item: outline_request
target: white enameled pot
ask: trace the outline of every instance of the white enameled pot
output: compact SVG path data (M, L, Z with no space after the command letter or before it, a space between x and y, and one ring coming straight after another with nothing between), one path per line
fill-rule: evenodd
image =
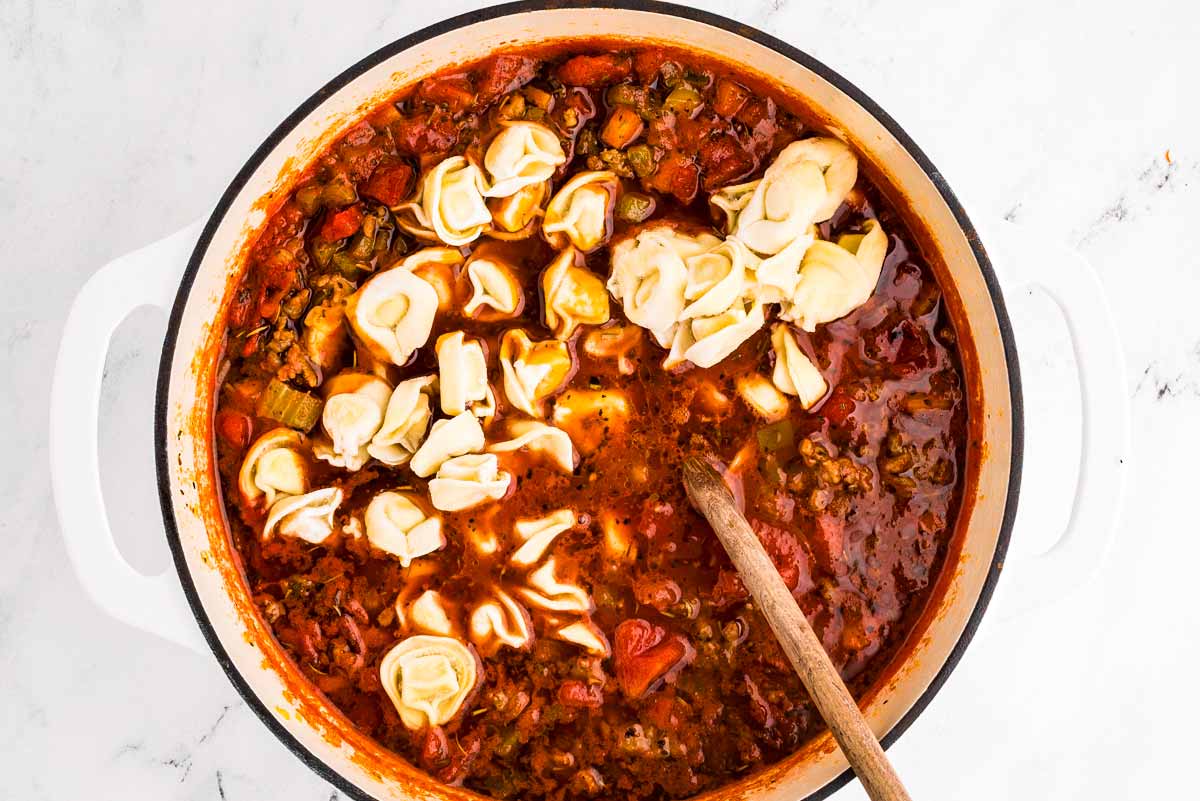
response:
M294 672L256 610L231 554L215 472L212 430L213 400L224 328L223 305L237 281L242 251L294 174L362 112L398 89L450 64L477 59L498 48L590 36L669 44L732 60L798 96L861 154L864 167L900 207L910 228L926 244L960 336L974 419L962 513L940 582L904 653L865 699L864 712L886 745L905 729L946 679L978 624L1003 566L1021 475L1023 413L1015 346L1000 288L976 230L936 169L893 120L847 81L790 45L730 20L679 6L648 2L513 3L447 20L389 45L345 71L303 104L256 150L205 221L106 266L85 285L69 314L56 370L51 413L51 467L60 520L73 565L93 598L109 613L140 628L215 655L231 680L273 733L315 770L354 799L474 798L465 790L443 786L366 738ZM1001 223L984 237L1006 276L1005 287L1039 284L1060 304L1075 346L1083 408L1080 479L1068 531L1052 550L1004 577L1016 605L1030 605L1078 582L1094 569L1119 507L1128 434L1120 350L1104 294L1086 262ZM97 446L100 382L110 335L130 312L143 304L172 309L159 374L155 428L159 489L166 532L179 575L141 576L124 561L113 542L100 489ZM822 797L849 779L846 761L827 735L777 765L713 793L713 797L781 801Z

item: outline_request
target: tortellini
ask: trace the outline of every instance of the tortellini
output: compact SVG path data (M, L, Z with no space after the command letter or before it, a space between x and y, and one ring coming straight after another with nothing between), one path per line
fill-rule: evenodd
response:
M476 404L485 404L488 397L488 387L486 361L482 344L475 338L468 339L461 330L441 335L435 345L439 369L440 402L443 412L450 415L457 415L474 408Z
M427 431L432 416L430 395L437 383L435 376L430 375L406 380L397 385L392 392L385 411L382 424L367 446L368 455L391 467L406 464L418 448Z
M515 240L527 238L535 232L538 219L544 214L543 205L549 193L549 181L527 186L506 197L488 199L488 206L492 215L493 229L488 233L492 238L504 240Z
M680 315L687 304L685 293L688 281L688 270L684 260L711 250L722 241L710 234L687 235L668 225L658 225L644 229L633 238L622 241L612 249L612 269L607 285L609 292L621 302L626 318L650 332L662 347L669 347Z
M530 567L542 558L557 537L574 526L578 520L571 509L560 509L542 518L522 520L517 521L514 525L514 532L522 543L510 557L510 563L518 567Z
M330 487L314 491L303 495L283 497L271 505L262 535L263 540L269 540L277 533L283 536L300 539L315 544L323 543L333 533L335 513L343 498L342 489Z
M582 260L581 254L572 246L561 252L544 272L541 281L546 324L560 341L568 339L580 325L599 325L609 321L610 312L608 296L603 280L579 264Z
M523 304L522 288L512 266L481 247L468 261L465 268L473 293L462 309L468 317L490 320L508 318L520 314Z
M835 243L818 240L810 246L801 264L799 280L791 298L782 304L780 315L782 319L795 322L802 330L813 332L817 325L835 320L846 315L867 301L875 290L887 249L887 237L877 220L866 220L863 234L845 234Z
M528 612L504 590L495 587L490 597L478 604L472 611L469 622L470 639L486 657L493 655L504 645L519 650L529 647L533 640L533 631Z
M717 193L713 201L733 222L729 232L757 253L765 256L779 253L805 234L811 224L829 219L852 188L857 177L857 159L844 143L831 137L816 137L794 142L783 149L759 181L728 188Z
M435 590L426 590L410 606L405 617L405 624L408 629L415 630L425 634L433 634L443 636L450 636L454 634L456 628L447 609L448 604L441 594Z
M498 500L505 496L512 480L511 474L500 470L497 457L493 454L479 454L473 453L449 458L441 464L435 477L428 484L432 505L439 510L454 512L474 507L486 502Z
M402 265L371 276L347 301L347 315L353 329L362 343L376 358L401 366L407 363L413 352L427 343L439 304L438 293L433 286Z
M776 359L772 377L775 387L781 392L798 397L801 405L806 410L812 408L827 392L827 385L822 375L800 348L795 337L785 324L777 324L772 328L771 339Z
M411 493L388 491L377 494L369 503L364 513L364 519L367 539L373 546L398 558L403 567L407 567L414 560L439 550L446 545L440 518L429 515L422 509Z
M557 191L548 204L542 226L543 235L555 249L563 249L569 244L586 253L596 249L607 240L611 232L611 216L619 186L619 178L612 171L586 171L577 174Z
M291 428L279 427L264 433L252 445L244 458L239 472L238 487L244 503L256 506L261 502L268 508L281 496L292 495L301 495L308 491L308 465L302 451L307 449L307 437Z
M492 216L485 202L486 180L480 168L460 155L443 159L423 177L418 199L401 207L400 223L411 233L426 240L439 240L444 244L457 247L468 244L478 238L491 223ZM406 214L411 216L415 224L405 219Z
M484 155L484 165L493 183L482 193L487 197L508 197L529 186L544 183L553 175L556 168L566 162L566 156L557 135L547 127L537 122L520 121L507 124L491 142Z
M668 369L685 360L690 361L700 367L710 367L723 360L760 329L766 323L762 304L754 300L740 299L733 306L718 314L684 321L676 331L668 357L664 364Z
M561 387L568 379L574 367L571 355L566 343L556 340L533 342L523 329L510 329L501 337L499 358L502 370L505 395L512 406L534 417L543 417L542 401Z
M451 418L438 420L434 422L425 441L414 454L409 464L410 469L418 476L427 477L437 472L444 462L454 457L481 451L484 446L484 433L476 416L471 411L465 411Z
M380 664L380 677L383 688L393 703L404 725L414 731L448 723L458 714L476 686L480 669L476 655L466 645L454 638L434 635L415 635L402 640L385 655Z
M787 416L790 404L786 396L778 390L772 382L756 372L738 377L735 383L738 393L749 408L768 421L777 421Z
M606 658L611 655L611 649L607 640L599 628L589 619L585 619L563 626L554 631L552 636L556 639L578 645L592 654Z
M578 461L578 457L570 437L566 432L553 426L533 420L519 420L509 424L509 433L512 439L492 444L488 448L489 452L500 453L511 452L526 449L532 452L545 454L565 472L572 473Z
M557 398L554 405L553 418L555 425L567 432L571 440L581 452L589 454L598 449L609 434L623 433L630 413L630 403L622 390L592 390L570 389Z
M717 315L734 306L745 294L759 260L746 246L736 239L729 239L717 244L711 249L687 258L687 281L683 292L687 304L679 314L681 320Z
M587 591L577 585L561 581L556 575L556 560L552 557L545 560L542 565L529 573L526 580L528 586L518 587L518 592L531 607L549 612L587 614L593 607L590 596Z
M437 298L437 311L446 312L454 308L457 302L455 287L458 266L463 264L464 258L459 249L444 247L425 247L404 258L399 267L409 271L426 282L435 290Z
M327 389L330 393L322 412L322 425L330 443L321 443L314 450L315 455L334 466L356 471L362 468L370 458L368 445L381 427L393 390L384 380L372 375L360 373L342 373L329 381Z

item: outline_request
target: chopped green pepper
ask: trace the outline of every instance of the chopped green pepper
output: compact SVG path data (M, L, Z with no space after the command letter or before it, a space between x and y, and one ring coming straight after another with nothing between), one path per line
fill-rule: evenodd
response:
M580 131L576 145L576 151L583 155L591 155L596 153L598 149L598 143L595 129L590 126L584 128Z
M352 281L357 279L362 272L369 272L371 268L370 264L356 259L351 253L343 251L334 254L331 260L332 266L343 276Z
M631 223L640 223L651 217L655 209L655 202L652 197L638 192L625 192L618 199L615 208L615 216L620 220Z
M357 192L354 185L346 174L339 174L322 189L321 198L324 205L331 207L341 207L348 206L356 202L358 198Z
M678 63L671 61L666 61L661 65L660 70L663 83L667 88L671 89L675 88L684 82L684 75Z
M629 147L626 151L627 160L634 171L639 177L645 177L653 173L656 168L653 153L648 145L643 144L639 144Z
M337 252L340 242L324 240L318 237L311 240L310 245L313 258L319 266L323 268L328 267L333 256Z
M312 184L299 188L294 195L294 200L305 216L310 217L316 214L321 208L321 199L323 191L323 187L318 184Z
M697 90L688 85L680 85L671 91L664 102L664 107L671 111L689 116L703 103L703 98Z
M305 432L310 431L319 418L323 404L320 399L310 394L295 389L276 379L272 379L258 400L256 412L259 416L275 420L289 427Z
M794 430L790 419L784 419L758 430L757 437L760 448L765 452L772 453L779 451L790 450L794 447Z

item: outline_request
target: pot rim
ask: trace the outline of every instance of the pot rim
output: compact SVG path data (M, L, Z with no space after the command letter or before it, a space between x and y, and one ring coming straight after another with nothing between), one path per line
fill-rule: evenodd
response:
M995 312L1006 360L1011 406L1011 462L1003 517L988 572L961 635L926 690L880 741L885 750L898 740L934 698L970 644L994 592L1010 542L1021 482L1024 438L1024 408L1015 339L996 274L977 233L966 212L940 172L895 119L846 78L802 50L756 28L714 13L660 0L519 0L453 16L401 37L352 64L303 101L258 146L226 188L207 221L188 262L170 313L157 378L154 423L155 460L159 499L168 544L186 599L211 651L240 696L275 737L316 774L355 801L375 801L375 797L362 790L306 747L269 711L234 664L211 623L190 572L179 533L170 486L167 421L171 371L183 312L196 276L213 237L231 205L260 164L298 124L327 99L363 73L395 55L435 37L474 24L535 11L565 9L630 10L680 17L721 29L764 46L800 64L851 98L877 120L916 162L940 194L967 239L981 271ZM849 767L803 801L820 801L847 784L855 775Z

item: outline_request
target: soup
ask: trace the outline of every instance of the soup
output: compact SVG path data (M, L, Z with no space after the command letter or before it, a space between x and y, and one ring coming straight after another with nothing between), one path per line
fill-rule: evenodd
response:
M865 693L902 645L937 576L953 530L965 464L967 401L954 335L936 280L897 211L860 171L853 150L806 119L803 108L727 64L664 49L625 50L584 40L563 48L503 53L426 79L375 109L315 160L260 231L228 310L226 363L214 423L232 539L257 606L300 672L362 731L433 776L499 798L679 798L722 786L797 751L824 725L712 532L686 501L678 473L684 457L699 453L717 466L853 693Z

